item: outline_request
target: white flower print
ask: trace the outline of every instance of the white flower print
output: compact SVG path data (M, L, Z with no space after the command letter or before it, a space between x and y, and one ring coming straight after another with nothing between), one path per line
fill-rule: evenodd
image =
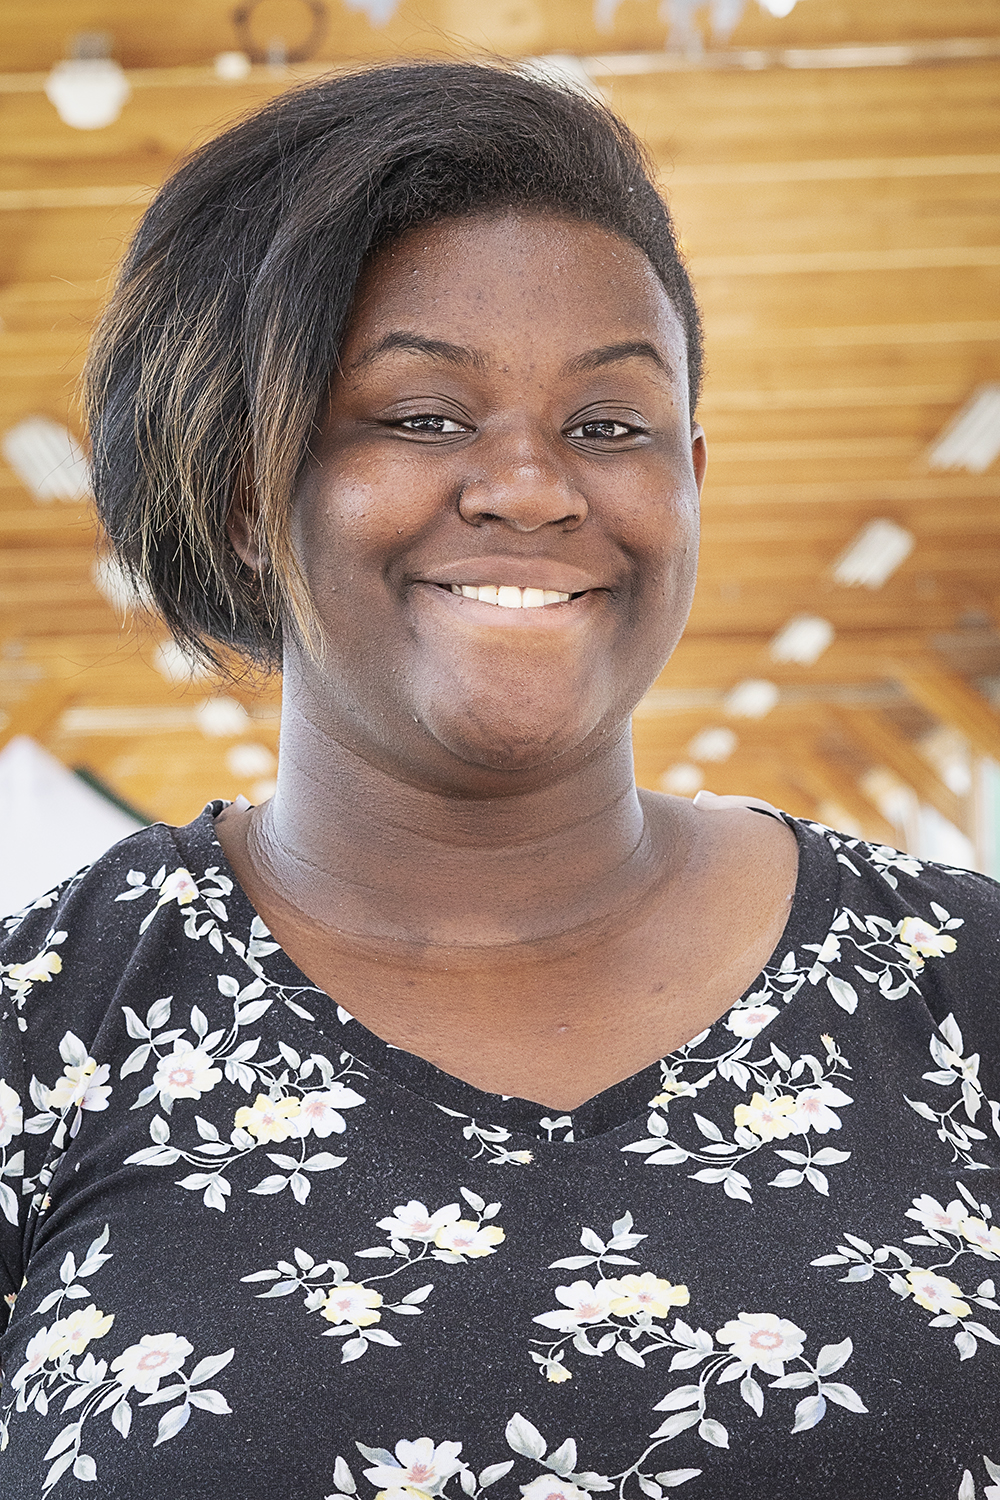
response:
M747 1007L734 1007L728 1014L725 1024L728 1030L740 1038L749 1039L755 1038L780 1012L776 1006L767 1004Z
M522 1495L528 1500L587 1500L587 1491L582 1490L577 1486L555 1475L543 1475L520 1487Z
M650 1475L643 1467L653 1450L692 1427L708 1445L729 1447L729 1430L707 1411L710 1386L739 1381L740 1396L760 1417L766 1397L753 1371L772 1377L771 1388L815 1388L797 1404L793 1431L807 1430L823 1419L829 1401L858 1414L867 1409L853 1388L826 1378L845 1365L854 1350L850 1338L821 1348L814 1364L804 1357L807 1333L791 1321L773 1313L741 1311L712 1335L677 1318L668 1330L664 1322L674 1308L687 1306L693 1300L688 1286L645 1272L614 1277L600 1276L596 1284L583 1280L555 1289L561 1308L535 1316L533 1321L563 1335L555 1341L532 1340L531 1358L545 1378L557 1384L574 1378L565 1357L572 1348L593 1358L615 1353L628 1364L646 1369L649 1359L663 1351L671 1352L669 1372L703 1366L697 1384L684 1384L667 1393L654 1409L671 1414L650 1436L653 1441L637 1464L614 1478L621 1481L618 1492L624 1496L625 1480L634 1474L644 1495L652 1494L645 1481L664 1485L662 1474ZM554 1262L552 1268L594 1265L600 1274L608 1262L636 1264L615 1251L633 1248L648 1237L634 1232L631 1212L614 1222L607 1246L592 1229L584 1228L580 1242L593 1253ZM786 1374L786 1366L794 1362L804 1367ZM552 1465L564 1478L567 1471Z
M334 1324L350 1324L356 1327L368 1327L381 1321L381 1315L376 1309L382 1306L383 1299L380 1293L359 1283L343 1282L328 1292L319 1310L322 1317Z
M795 1097L795 1108L791 1117L795 1129L804 1135L810 1129L822 1135L841 1128L841 1118L833 1111L837 1107L843 1107L854 1102L852 1098L832 1084L825 1083L816 1087L803 1090Z
M854 1102L835 1080L848 1080L850 1066L831 1035L821 1034L825 1060L807 1052L794 1059L772 1042L765 1057L753 1059L756 1036L743 1037L721 1055L706 1058L694 1055L707 1032L661 1064L662 1090L650 1101L654 1111L647 1118L648 1137L625 1144L621 1150L642 1155L649 1166L678 1166L689 1163L699 1169L690 1173L693 1180L721 1186L727 1197L752 1203L751 1180L740 1167L767 1146L794 1165L771 1179L768 1185L785 1189L807 1184L823 1195L829 1194L829 1181L822 1168L846 1162L852 1153L827 1146L815 1150L809 1135L822 1135L841 1127L840 1116L833 1112ZM686 1095L693 1098L719 1078L723 1078L745 1093L754 1085L750 1100L734 1105L730 1139L714 1120L683 1105L674 1130L665 1111ZM704 1070L687 1086L680 1075L688 1056ZM802 1149L777 1149L777 1144L795 1136L802 1142ZM688 1119L702 1139L692 1144Z
M35 1310L37 1316L55 1310L55 1322L36 1331L27 1343L24 1361L8 1381L12 1398L0 1414L0 1452L9 1445L11 1413L46 1416L58 1409L65 1412L73 1408L73 1419L58 1434L45 1456L51 1463L42 1480L41 1495L46 1496L69 1470L78 1481L99 1480L97 1461L82 1448L85 1424L106 1413L121 1439L129 1438L134 1414L131 1398L141 1396L140 1407L181 1398L159 1417L154 1447L177 1436L196 1410L224 1416L232 1411L222 1392L202 1387L233 1360L234 1349L202 1359L188 1373L184 1367L195 1346L176 1331L144 1335L109 1362L92 1351L110 1335L117 1316L92 1303L62 1316L64 1305L91 1295L86 1282L110 1260L108 1226L92 1241L79 1265L72 1251L67 1253L60 1268L60 1286L45 1296ZM169 1376L171 1385L160 1384Z
M23 1130L23 1114L20 1097L4 1080L0 1079L0 1147L5 1147Z
M961 1220L960 1232L971 1246L983 1252L990 1258L995 1257L1000 1258L1000 1229L995 1225L987 1225L981 1217L967 1216Z
M785 1375L785 1362L798 1357L803 1350L807 1335L793 1323L769 1313L757 1314L741 1312L736 1319L730 1320L716 1334L717 1342L732 1345L732 1351L748 1369L756 1366L764 1373L780 1377Z
M117 1373L118 1381L124 1391L134 1389L149 1395L158 1389L161 1380L179 1370L194 1347L187 1339L171 1332L155 1335L144 1335L138 1343L129 1347L111 1363L110 1369Z
M326 1138L332 1133L345 1133L347 1125L340 1111L356 1107L365 1103L364 1097L352 1089L337 1082L325 1091L311 1091L303 1096L300 1109L296 1118L296 1134L303 1137L312 1131L317 1137Z
M938 1250L940 1257L932 1266L917 1266L910 1252L890 1243L877 1248L865 1239L847 1233L835 1253L822 1256L810 1262L815 1266L847 1266L842 1282L854 1283L883 1278L892 1292L933 1314L929 1327L956 1329L953 1340L962 1361L976 1355L980 1342L1000 1346L1000 1338L990 1327L972 1317L973 1306L1000 1313L993 1279L982 1280L973 1292L966 1290L949 1274L964 1256L1000 1263L1000 1232L990 1224L992 1213L989 1204L979 1202L962 1181L955 1183L960 1196L944 1207L929 1194L919 1194L905 1214L923 1227L925 1234L906 1236L906 1244Z
M439 1495L449 1477L458 1472L463 1466L458 1456L462 1448L462 1443L446 1442L435 1445L430 1438L422 1437L413 1441L401 1440L394 1446L398 1467L380 1464L364 1471L367 1478L374 1484L389 1486L400 1489L407 1485L417 1489L424 1495Z
M930 1312L937 1314L944 1312L960 1318L968 1316L971 1312L970 1305L961 1299L961 1288L951 1280L931 1271L918 1269L908 1271L905 1279L916 1303Z
M177 1033L188 1028L169 1028L174 1004L169 996L152 1002L143 1020L130 1006L122 1007L127 1031L139 1043L121 1066L121 1077L141 1072L153 1061L152 1079L139 1093L132 1108L142 1108L156 1100L162 1113L153 1115L148 1126L152 1145L129 1155L126 1165L170 1167L182 1161L195 1169L177 1181L185 1190L202 1192L204 1205L224 1213L233 1188L227 1173L235 1163L261 1149L281 1172L268 1174L248 1190L264 1197L289 1189L298 1203L304 1203L312 1189L311 1175L341 1167L348 1158L325 1151L309 1153L308 1140L342 1133L348 1128L342 1112L365 1104L364 1096L346 1084L366 1078L348 1053L341 1053L339 1071L319 1052L303 1057L285 1042L278 1042L278 1056L259 1061L261 1037L240 1035L272 1007L268 981L259 977L241 989L237 981L225 974L217 976L218 992L231 1004L232 1024L215 1028L199 1005L190 1009L190 1029L195 1041ZM224 1103L225 1135L214 1122L179 1109L175 1129L190 1131L187 1145L171 1139L170 1119L179 1101L198 1100L205 1094L224 1095L223 1079L253 1099L232 1111L232 1102ZM279 1153L265 1148L287 1143L290 1151ZM272 947L255 938L250 946Z
M382 1325L384 1312L403 1317L421 1316L435 1283L420 1285L393 1302L386 1299L393 1278L431 1260L459 1266L493 1254L505 1238L503 1228L491 1222L502 1207L499 1202L489 1203L464 1186L459 1192L478 1217L463 1220L458 1202L430 1212L417 1199L396 1207L392 1215L377 1221L389 1238L389 1244L372 1246L353 1252L358 1259L399 1261L390 1270L361 1279L351 1275L345 1262L335 1260L319 1261L302 1247L295 1247L292 1260L279 1260L276 1266L241 1277L244 1283L273 1282L259 1298L278 1298L301 1291L306 1314L317 1313L332 1326L324 1331L326 1337L344 1337L340 1361L345 1364L364 1356L373 1344L400 1348L400 1341Z
M408 1204L395 1207L392 1216L378 1221L378 1227L383 1229L393 1238L402 1241L413 1239L424 1241L432 1239L441 1226L457 1219L461 1212L457 1204L447 1205L431 1214L422 1202L411 1200Z
M213 1060L203 1049L194 1047L182 1038L174 1042L173 1052L159 1058L153 1081L157 1090L173 1099L200 1099L204 1093L208 1093L223 1077L222 1070L213 1066Z
M567 1286L557 1286L554 1290L555 1298L564 1305L562 1309L537 1316L533 1321L545 1326L561 1331L574 1331L583 1325L603 1321L611 1315L613 1302L619 1290L616 1280L599 1280L595 1288L590 1282L580 1279Z
M915 1220L925 1228L953 1234L961 1232L961 1225L968 1212L967 1206L959 1199L954 1199L945 1207L928 1194L923 1194L913 1200L913 1206L905 1212L907 1217Z

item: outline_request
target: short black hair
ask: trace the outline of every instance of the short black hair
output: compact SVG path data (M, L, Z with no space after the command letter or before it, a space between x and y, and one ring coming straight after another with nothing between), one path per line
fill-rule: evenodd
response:
M701 320L669 215L643 148L626 125L598 101L506 66L418 61L340 74L283 95L198 150L162 187L142 220L92 345L85 382L97 507L108 539L130 576L150 592L178 641L217 662L220 644L263 666L280 663L282 619L313 638L311 601L290 549L288 522L292 499L338 358L360 271L375 253L416 225L505 208L533 208L595 224L636 244L655 268L686 332L692 415L697 404L702 362ZM226 519L237 486L249 487L266 566L259 574L240 561L226 534Z

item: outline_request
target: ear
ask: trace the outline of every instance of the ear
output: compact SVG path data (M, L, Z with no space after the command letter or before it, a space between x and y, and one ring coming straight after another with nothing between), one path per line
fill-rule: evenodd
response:
M702 427L695 422L692 427L692 461L699 494L702 492L707 466L707 447L706 438Z
M261 573L264 563L264 552L259 535L257 511L249 474L244 467L237 481L226 519L226 531L231 544L240 559L256 573Z

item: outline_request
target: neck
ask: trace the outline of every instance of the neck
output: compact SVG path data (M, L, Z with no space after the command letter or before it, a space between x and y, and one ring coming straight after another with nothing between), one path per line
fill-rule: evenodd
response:
M560 779L546 786L457 795L405 782L366 760L288 698L283 709L281 765L274 799L249 815L246 830L246 853L258 881L284 907L329 932L368 941L469 949L535 942L601 926L642 899L663 874L662 849L656 850L633 777L629 728Z

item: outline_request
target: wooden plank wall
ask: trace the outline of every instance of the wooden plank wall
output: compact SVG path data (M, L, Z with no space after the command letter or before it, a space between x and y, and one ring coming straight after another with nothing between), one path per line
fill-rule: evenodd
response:
M649 143L682 231L706 316L709 373L701 416L710 440L701 577L687 637L635 721L637 773L654 787L704 727L730 726L739 741L728 761L699 767L712 790L753 792L801 814L835 816L874 837L901 839L878 806L871 772L894 777L968 831L974 803L941 780L940 735L1000 758L1000 564L1000 472L932 474L926 448L977 385L1000 378L1000 138L998 128L1000 10L992 0L804 0L780 23L750 3L727 51L709 38L706 58L661 58L663 28L652 0L623 0L610 33L595 28L588 0L404 1L384 29L332 0L335 23L315 66L390 55L569 52L601 57L594 69L613 104ZM89 329L143 203L183 151L289 84L289 75L260 67L242 84L220 84L209 61L235 43L225 3L191 0L176 5L52 0L45 8L4 0L0 95L0 430L35 412L80 427L73 396ZM30 731L70 765L85 764L151 816L186 821L211 795L263 794L267 773L233 771L226 757L235 744L277 745L277 683L169 684L156 667L156 623L121 617L94 587L95 534L86 505L37 503L0 463L0 700L5 736ZM39 86L74 32L107 30L134 86L120 120L103 131L75 132L60 121ZM911 556L881 590L846 589L834 583L830 565L863 524L882 516L906 526L917 539ZM980 55L930 64L830 66L831 57L789 67L787 50L918 42L945 58L955 39L976 42ZM810 668L773 663L767 643L789 617L819 613L835 627L836 641ZM758 722L727 717L723 697L744 677L770 678L783 692L779 706ZM244 705L249 716L230 736L207 737L198 726L197 704L219 692ZM264 0L256 22L294 40L302 9L291 0ZM767 66L737 66L755 48Z

